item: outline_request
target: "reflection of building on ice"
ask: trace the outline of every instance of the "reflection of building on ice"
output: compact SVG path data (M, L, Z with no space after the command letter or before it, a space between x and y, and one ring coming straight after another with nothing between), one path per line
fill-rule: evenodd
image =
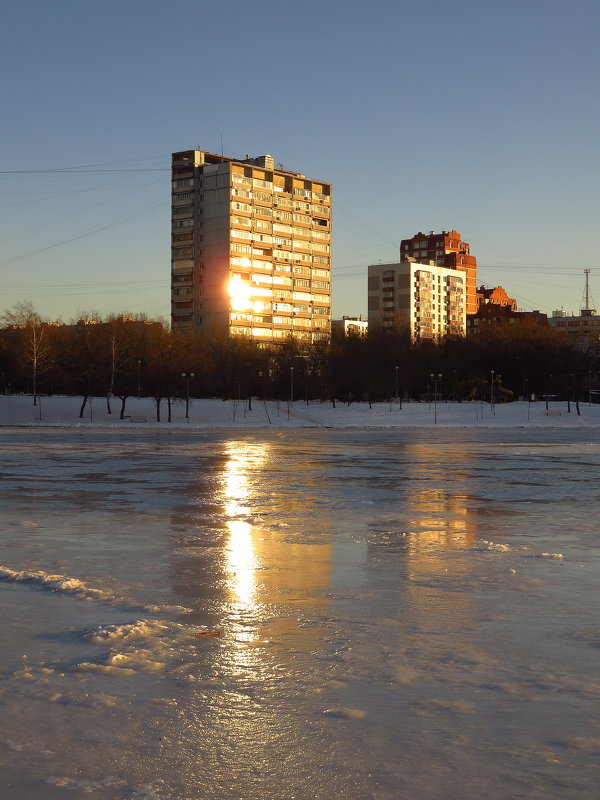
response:
M397 538L402 540L402 547L406 555L406 577L412 581L432 575L445 573L450 567L454 575L468 574L470 570L469 558L454 558L458 551L470 548L480 535L480 518L469 502L468 487L472 485L472 477L457 464L455 449L451 446L423 444L405 444L404 448L400 487L401 491L398 496L398 515L394 517L397 528Z
M223 470L220 496L228 530L228 540L224 554L228 588L234 617L240 624L269 623L261 631L260 636L294 636L294 646L309 646L322 638L320 632L314 628L299 630L296 618L278 617L277 605L294 606L299 610L328 605L325 595L331 583L331 545L328 519L321 506L311 515L310 498L303 503L292 503L281 493L288 487L270 483L266 468L284 458L284 453L278 454L278 445L242 441L226 443L226 460ZM253 519L266 509L271 517L267 526L255 525ZM310 534L303 523L310 514ZM311 469L307 462L302 469Z

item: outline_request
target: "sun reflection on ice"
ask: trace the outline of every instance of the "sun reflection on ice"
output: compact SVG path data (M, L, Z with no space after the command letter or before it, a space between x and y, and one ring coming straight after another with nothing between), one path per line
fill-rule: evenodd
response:
M241 520L232 519L227 522L229 530L229 540L227 548L227 564L230 577L230 586L237 599L239 605L244 608L252 608L256 588L255 583L255 571L257 567L257 562L252 539L252 529L249 523Z
M223 473L223 504L229 535L226 551L226 569L228 574L230 590L235 599L238 612L255 610L256 579L255 574L258 567L258 561L253 540L253 527L245 518L249 513L248 501L251 493L251 474L263 465L266 459L266 450L264 446L251 445L241 442L230 442L227 446L227 460Z

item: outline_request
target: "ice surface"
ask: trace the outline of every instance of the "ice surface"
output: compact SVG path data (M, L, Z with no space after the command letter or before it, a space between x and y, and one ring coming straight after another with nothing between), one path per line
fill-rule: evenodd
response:
M437 427L385 429L253 430L10 429L0 433L0 564L0 702L0 788L12 800L82 797L159 800L374 799L479 800L482 796L577 799L596 795L600 724L595 712L600 694L597 518L600 503L596 490L600 452L596 426L547 427Z

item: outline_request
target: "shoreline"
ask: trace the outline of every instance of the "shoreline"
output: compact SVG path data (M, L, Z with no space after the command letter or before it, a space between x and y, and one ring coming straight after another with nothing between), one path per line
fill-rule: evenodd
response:
M161 405L161 422L156 421L156 405L152 398L129 398L126 419L119 420L120 404L114 403L115 408L110 416L106 410L106 397L95 398L86 407L87 418L79 418L82 397L49 396L39 398L39 405L34 406L31 395L2 395L0 399L0 429L93 431L186 432L260 430L332 429L363 430L414 428L447 428L460 429L483 428L544 428L561 429L600 428L600 404L580 403L580 416L573 402L569 411L567 402L552 401L547 412L545 401L496 404L495 409L480 401L403 402L401 406L393 402L378 403L354 402L348 404L337 400L334 408L330 402L296 400L293 404L283 401L260 401L253 398L251 410L246 400L197 399L190 401L187 421L185 401L177 400L172 403L172 422L165 421L166 403Z

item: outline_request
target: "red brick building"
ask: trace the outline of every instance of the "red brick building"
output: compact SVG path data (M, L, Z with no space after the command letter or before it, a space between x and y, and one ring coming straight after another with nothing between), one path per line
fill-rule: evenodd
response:
M418 262L423 263L434 261L437 266L458 270L466 273L466 315L475 314L478 308L477 299L476 276L477 263L475 257L470 254L470 248L469 244L461 240L461 235L455 230L438 233L431 231L428 235L420 232L410 239L402 240L400 246L400 260L404 261L409 257L415 258Z
M503 308L507 308L511 311L517 312L517 301L513 298L509 297L503 287L500 286L491 288L487 288L483 285L477 289L477 310L486 305L498 306Z

